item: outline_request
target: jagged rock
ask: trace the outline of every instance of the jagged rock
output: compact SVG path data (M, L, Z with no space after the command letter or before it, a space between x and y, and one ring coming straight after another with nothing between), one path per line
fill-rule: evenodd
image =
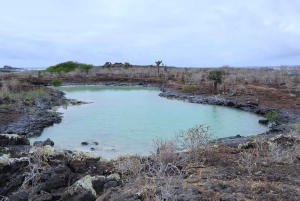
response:
M97 194L98 194L103 191L105 183L106 183L106 178L103 176L97 176L93 179L92 184L92 185Z
M58 189L52 189L51 192L52 195L54 200L59 200L65 191L66 187L62 187Z
M36 201L52 201L52 196L53 198L52 194L36 194L38 195L33 195L33 196L29 198L29 200Z
M45 145L49 145L53 147L54 146L54 142L48 138L44 141L44 145L43 143L44 147Z
M17 201L27 201L29 196L29 192L25 190L21 190L23 191L17 191L16 193L12 194L12 197L11 195L10 200Z
M43 145L43 141L36 141L33 143L33 147L34 146L42 147Z
M68 187L61 197L61 200L68 201L95 201L96 199L96 192L93 187L92 183L93 179L90 175L87 175L73 184L72 186Z
M43 187L43 190L49 192L51 192L52 189L58 189L58 188L66 186L66 181L65 179L58 176L55 176L51 178L46 181Z
M4 147L10 145L30 145L30 143L28 139L23 136L21 136L14 134L0 134L0 146Z
M39 147L48 145L53 147L54 146L54 142L48 138L46 139L48 140L42 141L36 141L32 144L35 146L38 146Z

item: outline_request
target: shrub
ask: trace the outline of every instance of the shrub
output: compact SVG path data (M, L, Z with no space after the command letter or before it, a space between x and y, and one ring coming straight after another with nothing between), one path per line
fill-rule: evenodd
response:
M127 69L133 66L128 62L125 62L123 68Z
M177 140L182 147L182 148L187 149L189 150L191 154L191 158L198 161L201 154L205 149L208 144L212 139L212 133L209 132L210 127L209 126L201 125L197 125L192 128L191 128L186 131L181 131L176 137Z
M51 81L51 85L55 86L56 87L61 85L62 83L63 82L59 79L55 79Z
M279 119L280 118L280 114L275 110L273 110L267 113L266 114L265 116L268 120L273 122Z
M185 92L192 92L197 90L198 89L198 85L195 83L185 83L187 84L183 85L182 90Z
M79 68L84 71L87 72L92 68L93 68L93 65L89 64L80 63L71 61L67 61L67 62L60 63L54 66L51 66L46 69L45 72L57 73L64 72L69 72L73 71L77 68Z

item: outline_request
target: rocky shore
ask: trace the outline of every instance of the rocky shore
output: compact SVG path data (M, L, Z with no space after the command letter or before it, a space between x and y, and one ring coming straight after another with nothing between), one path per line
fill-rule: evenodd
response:
M156 194L163 200L221 200L252 200L258 198L273 200L276 198L294 200L300 199L299 174L293 174L294 179L290 178L291 171L299 171L300 151L295 147L300 143L297 132L293 132L284 125L295 123L300 124L300 112L296 110L283 108L276 108L281 116L270 128L268 135L262 135L254 137L235 136L218 140L202 154L198 161L192 160L188 154L167 151L164 157L163 150L157 155L146 157L128 156L114 160L107 161L97 155L81 152L74 152L66 150L59 150L52 147L55 143L50 140L31 145L26 137L42 134L43 128L61 121L61 114L56 112L56 107L67 107L71 105L85 104L84 102L66 99L63 92L52 90L49 99L43 101L38 106L33 104L25 107L28 111L32 108L36 109L34 113L23 113L5 124L0 124L0 137L0 195L0 200L83 200L87 201L104 200L154 200ZM112 82L91 83L83 82L64 82L64 86L77 85L139 86L148 87L159 87L162 91L159 96L166 98L195 103L228 106L263 115L274 108L265 106L249 101L236 101L224 96L188 94L160 84L139 82ZM291 154L289 161L280 161L266 148L271 144L278 144L286 147L289 153L296 153L295 157ZM248 151L253 151L253 159L246 158ZM285 193L276 188L277 184L285 187ZM275 155L283 152L274 150ZM262 158L266 155L270 158ZM159 173L164 172L164 176Z
M56 90L51 90L50 97L47 98L40 101L38 107L34 102L27 104L29 105L24 105L22 109L25 111L20 113L18 118L5 122L2 121L0 125L0 133L24 135L24 136L29 137L36 135L40 135L45 127L51 126L56 123L61 123L62 117L60 113L56 112L55 108L62 107L66 107L74 105L87 104L84 102L65 98L64 93L60 91ZM10 113L13 108L9 108L7 109L2 109L3 116Z

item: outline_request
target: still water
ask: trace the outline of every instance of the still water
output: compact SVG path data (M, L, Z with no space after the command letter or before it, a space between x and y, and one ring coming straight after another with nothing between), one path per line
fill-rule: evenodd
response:
M195 125L202 124L209 125L215 137L224 137L238 135L236 134L247 135L261 133L267 130L267 127L259 124L258 121L261 117L257 115L236 109L227 107L197 104L163 98L157 96L160 92L157 88L118 86L69 86L56 88L66 93L66 97L93 103L77 106L71 106L66 109L60 108L57 112L61 112L63 116L62 122L53 126L45 128L41 136L31 139L32 142L49 138L55 142L55 147L65 149L73 150L90 151L93 147L95 152L107 159L113 158L125 153L134 154L144 154L153 149L151 142L155 138L169 139L174 138L177 133L182 130L187 130ZM88 146L81 145L81 142L89 142Z

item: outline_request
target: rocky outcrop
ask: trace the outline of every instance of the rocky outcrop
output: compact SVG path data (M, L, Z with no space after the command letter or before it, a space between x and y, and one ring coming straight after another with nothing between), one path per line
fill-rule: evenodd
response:
M30 145L30 143L28 139L23 136L21 136L14 134L0 134L0 146L4 147L14 145Z
M111 162L102 160L100 156L94 154L81 152L74 152L56 149L48 145L41 147L32 147L26 151L25 156L26 157L12 158L7 154L2 155L0 158L0 178L2 182L0 184L0 195L7 197L11 200L95 200L107 189L121 185L120 184L120 176L116 173L111 173L113 166ZM32 180L28 180L34 173L34 184ZM35 167L40 171L33 171Z
M56 123L61 123L62 117L60 113L56 112L56 109L61 106L65 107L77 105L86 104L88 103L83 101L78 101L74 99L69 99L65 98L64 93L56 90L52 90L50 94L50 98L44 99L39 102L38 107L34 102L30 105L26 105L26 111L35 111L33 112L28 112L24 113L24 112L20 114L20 117L13 120L0 125L0 133L24 135L28 137L41 134L44 128L52 125Z

